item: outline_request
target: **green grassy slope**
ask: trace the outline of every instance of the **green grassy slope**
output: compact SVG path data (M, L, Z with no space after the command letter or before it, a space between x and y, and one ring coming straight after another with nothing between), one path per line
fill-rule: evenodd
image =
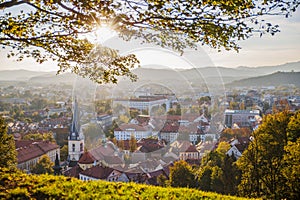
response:
M118 199L185 199L244 199L235 197L216 194L217 193L204 192L193 189L181 188L164 188L132 183L117 183L101 181L93 181L85 182L75 179L61 176L43 175L39 176L35 175L28 175L17 172L18 173L12 173L6 170L0 169L0 199L110 199L108 200Z

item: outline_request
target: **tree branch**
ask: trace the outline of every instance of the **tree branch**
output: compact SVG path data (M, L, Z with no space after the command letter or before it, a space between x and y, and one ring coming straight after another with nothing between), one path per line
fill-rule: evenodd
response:
M21 1L15 0L10 0L12 1L3 2L5 3L0 3L0 10L3 9L12 7L18 5L26 3L28 3L28 0Z

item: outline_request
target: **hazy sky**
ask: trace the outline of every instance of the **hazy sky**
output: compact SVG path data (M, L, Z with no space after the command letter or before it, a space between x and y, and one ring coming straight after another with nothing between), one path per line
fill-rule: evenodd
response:
M286 19L286 18L276 16L271 18L271 22L279 24L281 32L274 35L276 36L263 35L262 37L256 36L239 43L242 48L239 53L232 51L226 51L218 52L215 50L208 47L200 47L197 52L188 50L181 56L175 52L158 48L152 46L138 45L130 43L130 45L120 45L120 43L115 47L123 49L121 52L128 53L128 52L135 53L141 61L142 66L147 66L151 65L168 67L173 68L185 68L211 66L219 66L230 67L247 66L251 67L282 64L288 62L300 61L300 9L298 8L297 12L290 18ZM17 62L12 59L6 59L6 50L1 50L0 55L0 70L9 69L22 69L44 71L55 71L57 68L54 63L49 62L41 65L36 63L32 59L27 59L21 62ZM107 41L103 44L111 45L112 41ZM114 41L115 37L111 39Z

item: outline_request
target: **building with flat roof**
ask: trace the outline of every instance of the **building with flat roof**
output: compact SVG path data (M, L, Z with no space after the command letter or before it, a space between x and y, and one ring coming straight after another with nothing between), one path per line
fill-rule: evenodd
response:
M132 137L130 136L134 136L136 140L138 140L152 136L152 130L147 126L142 126L135 124L129 124L123 123L125 124L122 124L117 128L114 130L114 135L117 140L128 140Z
M258 110L232 110L226 109L224 113L225 118L225 122L224 123L228 128L232 128L237 125L239 127L247 127L252 126L252 124L256 122L255 116L260 115L260 111Z
M151 109L156 106L164 106L164 104L167 112L170 108L170 100L163 96L142 96L144 97L125 99L117 99L113 101L114 105L120 104L128 108L134 108L140 110L140 111L145 110L151 112Z

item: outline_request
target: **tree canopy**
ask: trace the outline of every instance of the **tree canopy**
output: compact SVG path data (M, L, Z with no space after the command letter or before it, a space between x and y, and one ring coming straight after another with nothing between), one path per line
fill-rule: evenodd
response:
M194 173L193 175L193 170L191 166L186 162L182 160L181 160L176 162L173 164L175 165L170 167L170 178L169 183L170 181L170 186L175 187L188 187L192 188L196 186L196 181Z
M299 164L299 141L299 135L293 133L299 132L300 130L298 125L300 120L299 113L292 113L285 111L265 116L262 124L253 134L253 140L237 162L238 167L242 170L242 175L241 184L239 185L240 195L248 197L263 197L269 199L280 199L284 198L293 199L300 193L295 187L299 186L299 172L297 171Z
M53 169L54 163L52 162L51 161L48 155L44 154L46 155L41 156L37 163L36 164L32 169L31 172L37 174L51 174L55 171Z
M12 135L8 135L7 132L7 127L2 116L0 116L0 159L0 168L3 168L16 169L17 161L17 159L15 145L14 139Z
M108 27L116 32L124 40L139 38L144 42L157 44L163 47L168 47L181 52L187 47L196 47L196 43L219 49L225 48L226 50L239 49L238 41L249 38L255 33L263 34L268 33L273 34L279 31L279 26L263 20L260 16L277 15L289 16L299 7L299 1L281 0L238 0L232 1L222 0L184 1L171 1L151 0L147 1L115 0L36 0L32 1L16 0L0 0L0 8L3 12L0 16L0 46L5 47L10 47L11 51L8 56L17 56L19 61L26 57L33 57L37 62L42 63L48 60L55 60L60 68L58 73L68 70L99 83L117 82L119 76L127 76L133 81L138 77L129 70L139 65L138 60L134 54L120 55L118 51L94 42L86 38L87 34L95 33L101 27Z

